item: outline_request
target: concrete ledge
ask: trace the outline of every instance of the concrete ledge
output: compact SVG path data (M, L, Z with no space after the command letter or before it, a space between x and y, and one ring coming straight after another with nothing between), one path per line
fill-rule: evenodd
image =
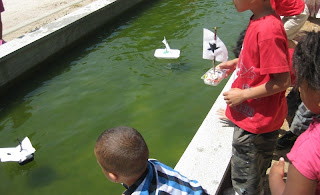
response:
M229 163L232 153L232 148L233 126L232 124L221 121L218 117L216 113L219 109L226 109L226 104L221 93L230 89L233 79L229 79L229 80L215 102L205 119L177 164L175 168L177 171L191 179L197 180L207 190L209 194L218 194L225 180L225 176L228 175L229 167Z
M85 0L78 0L75 2L70 2L72 3L66 2L66 4L65 5L56 9L53 9L43 15L41 15L30 20L31 19L22 22L10 28L4 28L3 31L3 37L6 37L6 35L8 35L14 32L18 31L18 30L30 25L31 24L41 20L49 16L53 15L58 12L66 9L70 7L78 4L84 1ZM4 18L2 18L3 23L4 22ZM6 9L7 12L10 8L9 6L9 9ZM8 40L5 38L4 38L4 40Z
M44 26L33 32L27 34L20 38L15 39L5 44L0 47L0 89L3 89L7 85L24 74L25 73L43 62L47 59L63 49L71 45L82 38L86 35L100 27L135 5L143 1L144 0L98 0L93 3L61 18L49 24Z

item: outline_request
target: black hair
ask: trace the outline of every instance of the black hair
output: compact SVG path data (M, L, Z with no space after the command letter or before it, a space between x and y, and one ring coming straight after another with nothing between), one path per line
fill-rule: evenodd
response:
M244 29L240 34L238 38L235 47L234 45L232 50L236 58L238 58L240 54L242 47L242 46L246 32L246 29Z
M305 80L308 84L308 86L315 90L320 90L320 32L310 31L312 32L305 32L305 36L299 41L295 49L293 56L293 67L296 75L297 87L299 87Z

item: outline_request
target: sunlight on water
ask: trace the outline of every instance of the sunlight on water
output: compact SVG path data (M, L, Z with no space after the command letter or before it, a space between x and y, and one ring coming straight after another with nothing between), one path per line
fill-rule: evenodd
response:
M217 87L206 86L200 78L211 66L212 62L202 59L202 29L217 27L219 36L229 48L229 57L233 59L232 48L239 34L247 25L249 13L237 13L232 3L221 0L205 1L183 0L173 0L169 1L157 1L145 3L136 7L132 11L121 16L117 22L102 29L89 39L80 43L77 49L70 51L27 80L23 86L13 89L1 104L0 111L0 147L12 147L18 144L16 140L28 136L36 149L35 161L21 167L18 163L0 163L0 194L119 194L124 190L121 185L110 183L103 175L95 159L93 152L95 141L102 131L108 128L120 125L127 125L138 129L145 138L150 150L150 157L156 158L173 167L178 161L207 114L226 81L226 79ZM176 60L158 60L153 55L156 48L165 48L161 41L165 35L172 49L180 49L182 55Z

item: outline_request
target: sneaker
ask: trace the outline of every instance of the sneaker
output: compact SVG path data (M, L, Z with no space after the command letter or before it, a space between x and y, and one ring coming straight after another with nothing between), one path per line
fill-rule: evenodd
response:
M291 147L293 146L298 136L294 134L290 131L287 131L283 136L278 139L277 143L277 147L278 149L282 149L286 148Z

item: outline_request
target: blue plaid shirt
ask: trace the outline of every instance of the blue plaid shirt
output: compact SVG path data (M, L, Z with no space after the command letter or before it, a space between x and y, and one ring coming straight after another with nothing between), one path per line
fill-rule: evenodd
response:
M179 195L204 195L208 194L201 186L196 180L190 180L176 171L170 167L154 159L148 159L148 167L145 173L131 186L127 188L127 190L122 194L127 195L172 195L170 194Z

